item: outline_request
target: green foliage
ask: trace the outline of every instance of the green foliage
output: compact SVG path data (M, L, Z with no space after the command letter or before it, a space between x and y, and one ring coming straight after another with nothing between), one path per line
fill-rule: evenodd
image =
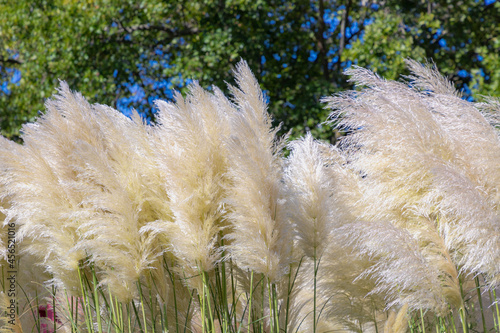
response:
M230 69L241 57L247 60L271 100L270 109L277 123L283 123L283 132L292 129L294 137L310 130L317 137L334 140L334 133L320 124L328 115L317 101L322 97L350 87L342 73L346 64L352 63L369 67L391 80L405 74L403 59L409 56L419 61L431 58L460 88L467 84L474 97L480 89L485 94L498 95L500 89L499 56L500 6L498 2L485 6L483 1L388 1L374 8L378 1L325 0L271 1L255 0L184 1L170 0L133 1L103 0L87 1L61 0L14 1L0 0L0 82L8 82L9 95L0 91L0 128L6 137L18 137L21 124L32 120L43 107L43 101L54 93L59 79L67 81L72 89L80 91L92 101L117 107L119 99L133 95L126 83L137 83L144 91L146 96L132 106L154 119L150 104L154 98L169 99L170 89L159 89L153 82L169 79L172 85L167 88L183 89L186 78L199 80L203 88L214 84L220 86L231 77ZM22 75L20 82L12 83L13 69L19 69ZM457 74L464 69L471 74L463 78ZM447 42L444 48L439 41L444 38Z
M385 7L374 15L374 23L367 27L364 36L364 43L356 42L351 49L346 52L344 60L352 59L359 65L369 67L385 77L394 79L404 72L403 57L410 57L418 61L430 59L435 62L443 74L453 81L456 86L477 99L480 91L486 95L500 96L498 67L500 63L498 52L500 44L500 27L498 23L500 19L500 2L495 2L487 5L482 1L471 0L461 1L442 0L438 1L407 1L388 1ZM469 75L458 75L461 70L467 71Z
M425 49L420 46L414 47L414 37L404 29L402 19L398 14L379 12L373 16L374 22L365 28L364 41L357 40L352 44L352 48L343 53L343 60L355 59L355 61L359 66L371 68L375 72L388 79L395 80L404 72L406 67L404 59L410 57L418 61L425 61Z

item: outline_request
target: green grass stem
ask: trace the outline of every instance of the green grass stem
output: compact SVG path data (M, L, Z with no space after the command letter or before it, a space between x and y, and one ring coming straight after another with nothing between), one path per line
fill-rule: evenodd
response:
M145 313L144 304L144 299L142 290L142 286L140 280L137 283L140 296L140 300L141 308L143 319L145 333L148 333L148 329L147 320Z
M170 270L166 261L165 257L163 257L163 262L166 269L168 273L170 280L172 284L174 306L175 316L176 329L176 333L179 333L179 328L178 307L176 294L176 290L175 277L171 271Z
M493 289L493 295L495 307L497 328L497 332L500 332L500 311L498 303L498 300L496 295L496 291L497 290Z
M474 280L475 280L477 294L478 298L478 302L480 307L482 324L483 326L483 333L487 333L486 322L483 308L482 297L481 293L480 284L478 276L476 276Z
M420 309L420 313L422 328L422 332L425 333L425 329L424 314L422 309Z
M87 328L88 332L94 332L94 331L91 308L89 302L89 301L83 279L82 275L86 274L79 268L78 271L80 286L82 294L84 313L85 311L85 321Z
M248 304L248 321L247 328L248 326L247 333L250 333L250 324L252 321L251 316L253 293L253 281L254 271L252 270L250 274L250 292Z

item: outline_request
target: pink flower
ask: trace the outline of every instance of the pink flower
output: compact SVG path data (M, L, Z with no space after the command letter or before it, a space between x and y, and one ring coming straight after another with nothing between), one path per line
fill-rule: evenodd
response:
M39 318L45 318L41 320L41 332L44 333L54 333L54 322L56 322L56 325L61 323L56 314L52 305L52 304L48 303L45 305L40 305L38 309Z

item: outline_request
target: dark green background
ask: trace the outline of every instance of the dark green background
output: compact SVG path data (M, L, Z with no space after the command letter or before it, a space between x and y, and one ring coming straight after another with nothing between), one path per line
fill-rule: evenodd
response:
M79 91L93 103L107 104L126 112L133 107L153 122L152 101L156 98L170 99L173 89L185 89L187 79L197 79L204 88L214 84L225 89L225 81L232 82L231 70L241 58L246 59L270 100L269 108L277 122L283 122L283 131L291 129L295 137L309 130L317 137L333 141L335 136L330 127L321 124L329 113L319 101L320 97L352 88L342 73L345 68L353 64L369 67L388 79L395 79L407 73L403 61L407 56L419 61L433 60L441 71L462 90L466 98L480 100L482 95L500 96L500 3L480 0L450 1L303 1L220 0L216 1L126 1L104 0L84 2L73 0L33 1L0 0L0 86L0 125L3 135L15 139L22 124L33 120L43 108L44 100L54 94L59 79L66 80L72 89Z

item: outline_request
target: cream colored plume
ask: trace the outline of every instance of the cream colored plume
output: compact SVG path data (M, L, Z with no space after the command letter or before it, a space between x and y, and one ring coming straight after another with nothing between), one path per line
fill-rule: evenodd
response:
M329 236L334 230L338 217L334 191L335 187L326 169L327 165L321 154L321 144L313 140L309 133L304 139L294 141L289 145L291 152L285 173L285 183L288 189L288 201L286 205L300 247L308 257L320 259L328 243Z
M231 118L232 135L228 143L230 164L229 169L230 184L227 199L229 213L228 217L232 227L228 238L231 242L228 248L233 259L241 268L264 274L273 283L287 273L291 258L291 233L283 206L285 200L281 182L282 175L281 144L276 138L277 128L273 129L264 98L257 82L246 63L240 62L235 73L239 88L231 87L238 110Z
M216 262L221 259L221 249L219 245L224 225L223 218L224 211L223 200L226 194L228 161L226 146L230 135L229 113L232 111L227 100L216 90L217 97L205 91L197 84L192 84L187 99L176 94L176 104L159 101L157 105L160 111L158 116L159 124L156 128L155 139L156 160L163 179L163 183L170 199L170 206L174 219L173 223L156 222L150 229L168 233L173 252L178 259L182 275L186 276L186 282L201 291L202 286L200 273L212 271Z
M158 101L158 125L146 125L135 112L130 119L110 107L89 104L81 94L71 92L64 82L54 97L46 102L46 111L37 121L22 128L23 145L0 138L0 269L7 267L7 228L16 224L16 257L24 265L17 279L26 292L26 300L19 301L21 322L34 326L24 314L34 309L31 300L45 286L54 286L73 295L80 293L79 272L89 275L94 270L101 286L120 302L138 301L139 291L166 309L171 331L178 324L197 331L205 315L200 304L192 304L192 289L198 289L199 300L213 299L201 277L213 278L222 271L213 269L221 262L234 276L232 314L242 319L240 328L246 330L251 275L255 280L251 312L268 331L274 325L300 332L339 330L352 331L378 329L385 322L385 332L406 332L409 312L418 309L442 316L464 305L462 295L469 295L471 278L481 274L490 288L500 287L500 101L489 97L482 103L469 103L434 67L407 60L411 75L403 82L387 81L366 69L355 67L345 71L361 90L346 92L324 99L332 110L330 121L347 134L336 147L314 140L310 134L290 144L290 158L281 156L287 137L279 141L260 86L244 60L235 67L236 86L229 86L233 99L226 98L221 90L205 91L195 82L186 98L177 93L174 103ZM153 305L143 310L145 316L158 312ZM400 309L386 319L382 318L388 309ZM176 305L171 304L175 282ZM296 277L294 290L289 289L291 279ZM6 302L5 294L0 294L0 302ZM313 316L313 303L319 311Z
M462 275L485 273L492 288L499 283L499 271L500 249L496 244L500 243L499 188L500 143L496 131L485 118L475 104L462 100L452 85L433 68L408 61L412 73L411 84L386 81L365 69L354 68L347 71L353 81L366 88L358 92L349 92L325 99L333 110L332 120L342 116L338 126L353 132L344 139L341 145L346 153L350 168L362 176L363 205L367 208L358 217L367 221L387 221L413 238L417 247L415 249L429 266L434 268L442 289L442 295L451 306L459 306L458 266ZM477 105L483 109L495 109L495 104L490 101L489 108L485 104ZM409 303L410 308L420 307L413 298ZM407 279L411 281L414 274L407 270ZM363 233L371 234L368 227ZM400 304L406 303L402 297Z
M437 214L445 213L436 208L440 201L431 198L436 190L436 169L444 165L455 162L454 143L443 129L423 95L402 83L386 81L364 69L355 68L348 71L357 84L368 87L358 93L346 93L326 99L334 110L332 118L343 115L338 127L355 131L340 143L347 156L349 168L362 176L359 186L363 194L360 204L364 209L359 211L358 219L366 221L366 227L360 227L358 236L364 240L357 243L365 252L370 244L369 240L384 236L385 232L401 235L402 239L413 242L412 249L406 258L397 259L389 248L390 244L373 244L379 246L367 252L379 256L380 263L386 261L389 271L382 273L385 269L380 266L378 273L385 277L378 279L378 291L391 293L400 289L401 294L388 297L401 305L407 303L412 308L425 307L441 313L448 305L460 306L460 291L458 283L457 261L453 261L454 248L449 247L449 240L443 230L444 218L436 221ZM435 280L437 290L425 297L425 279ZM392 276L390 261L395 263L393 270L405 271L405 276ZM463 163L456 162L456 169L463 169ZM406 282L407 288L393 288ZM443 91L449 91L444 86Z
M448 305L458 308L461 304L460 290L457 290L456 270L447 271L446 267L440 266L433 262L437 257L433 257L420 247L417 240L407 230L397 227L390 223L376 222L361 222L350 227L348 232L352 235L352 239L356 244L356 249L360 255L365 255L373 259L374 264L359 277L369 277L378 283L370 293L385 295L387 307L409 305L411 309L428 309L440 314L445 314L449 309Z
M23 127L24 145L2 151L3 158L8 160L9 172L5 189L11 197L11 206L7 211L7 218L16 220L19 225L19 237L29 239L24 247L31 255L41 257L44 268L54 276L54 282L61 287L79 289L77 269L87 259L93 261L97 270L103 273L103 282L122 298L131 297L141 273L152 265L158 249L154 239L139 231L146 222L169 218L168 199L160 184L159 175L151 155L152 150L147 144L147 125L140 123L138 116L134 122L113 109L98 105L92 106L79 94L72 94L66 84L62 83L58 95L46 102L47 112L34 123Z
M341 164L345 161L333 146L315 141L309 133L304 138L293 141L289 144L290 153L285 171L285 183L287 194L286 208L294 231L296 248L303 257L297 281L297 302L301 307L298 315L300 332L309 332L314 330L313 320L317 321L316 329L318 332L347 329L358 326L362 311L353 311L355 307L359 310L361 301L369 291L363 290L361 284L354 281L363 270L356 270L357 261L338 237L342 227L353 222L355 218L348 213L349 207L342 194L356 191L356 186L348 188L351 183L348 175L341 172ZM317 280L316 309L319 315L313 316L314 302L314 285L312 281L316 274ZM342 310L349 311L349 321ZM357 293L352 290L362 291Z
M434 174L435 191L431 199L439 204L439 210L443 213L442 230L446 235L447 246L456 251L455 260L464 272L475 274L485 273L491 287L499 286L500 280L500 247L496 245L500 243L500 183L500 141L497 130L492 126L491 115L498 115L498 101L487 99L485 103L476 104L468 102L460 98L459 94L449 90L454 88L433 68L419 64L413 61L408 61L417 83L417 88L422 90L423 98L436 121L449 139L453 158L430 171ZM490 115L484 111L491 110ZM433 79L441 76L441 80Z
M75 157L74 169L78 177L77 186L84 195L80 204L83 209L89 213L89 217L81 220L79 230L83 232L76 248L86 251L102 275L101 283L108 286L119 299L126 300L136 296L136 283L144 276L148 277L150 269L158 270L162 266L160 256L164 247L155 235L141 230L146 224L159 220L168 220L171 216L168 197L162 185L161 178L154 159L154 151L149 142L151 128L143 122L136 113L131 120L112 108L98 105L90 106L84 101L80 101L84 108L73 114L75 120L82 116L80 123L89 123L94 127L94 136L98 140L89 140L74 138L72 150ZM73 99L68 90L66 97L70 103ZM165 288L163 281L158 281L159 285Z
M3 211L6 215L6 222L13 221L16 225L16 238L19 248L23 243L23 249L33 256L37 257L58 284L63 283L69 287L76 286L77 277L73 275L78 266L78 261L84 257L83 253L73 250L78 238L76 228L72 223L74 221L72 209L77 206L76 191L70 188L65 188L64 181L59 178L70 174L69 169L61 157L56 155L52 157L48 150L40 148L42 137L31 140L30 131L35 131L35 124L30 127L25 126L25 145L20 145L3 139L0 148L0 160L4 171L0 174L3 190L3 197L8 196L11 205ZM56 169L60 169L61 173L56 173ZM40 120L41 124L46 121Z
M395 311L391 311L389 317L386 322L384 328L384 333L406 333L408 329L408 305L404 304L397 313L397 315Z

